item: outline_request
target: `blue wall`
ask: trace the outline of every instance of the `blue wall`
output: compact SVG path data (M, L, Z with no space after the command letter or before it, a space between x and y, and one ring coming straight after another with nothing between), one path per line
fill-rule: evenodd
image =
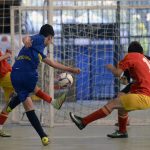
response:
M80 75L77 76L77 84L76 90L77 90L76 94L77 100L90 100L94 99L98 100L112 97L114 94L114 78L112 74L105 68L105 65L110 63L113 64L114 54L113 49L113 45L97 45L99 46L95 46L79 47L78 51L80 52L75 53L76 57L75 61L77 67L81 68L82 71ZM87 48L90 47L90 50Z
M75 66L80 68L81 70L81 74L77 75L76 78L76 99L79 100L103 100L114 96L115 93L114 88L114 78L111 72L108 71L105 66L107 64L113 64L114 62L114 45L98 45L76 46L70 45L72 46L66 46L65 48L66 52L65 53L61 53L61 47L57 48L57 56L55 54L55 57L59 57L63 60L64 59L73 59ZM60 51L59 55L58 53L58 48ZM71 50L71 51L68 50L72 49Z

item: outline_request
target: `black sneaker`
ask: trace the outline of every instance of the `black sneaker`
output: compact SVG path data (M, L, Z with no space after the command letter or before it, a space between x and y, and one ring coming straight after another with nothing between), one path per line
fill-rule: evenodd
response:
M71 120L75 123L77 127L81 130L84 128L85 128L86 124L85 126L82 122L82 118L78 116L77 116L70 112L69 114L71 118Z
M108 137L113 138L128 138L128 133L127 132L123 133L119 132L121 131L116 130L115 132L111 134L107 134Z

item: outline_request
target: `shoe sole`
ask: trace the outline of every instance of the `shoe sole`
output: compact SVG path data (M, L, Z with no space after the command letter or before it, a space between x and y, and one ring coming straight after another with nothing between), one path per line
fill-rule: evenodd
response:
M107 137L112 138L128 138L128 136L120 136L116 137L118 136L114 137L116 136L107 135Z
M53 104L53 107L58 110L62 107L63 104L66 100L66 94L65 93L62 95L60 96L64 98L60 98L55 101L60 101L61 99L61 104L60 102L57 104ZM58 107L58 105L59 105L59 106Z
M62 106L63 104L66 100L66 94L64 94L64 98L62 102L58 108L58 111Z
M7 137L11 137L11 135L0 135L0 137L4 137L3 138Z
M80 128L75 120L77 119L74 118L74 114L70 112L69 114L71 119L75 124L78 128L78 129L82 130L84 128Z

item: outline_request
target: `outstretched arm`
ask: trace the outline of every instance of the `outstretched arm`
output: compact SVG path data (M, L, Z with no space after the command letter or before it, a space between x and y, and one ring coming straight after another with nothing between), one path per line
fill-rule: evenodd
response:
M123 74L123 70L119 68L117 68L111 64L107 64L106 67L106 68L112 72L115 76L119 77Z
M44 60L43 58L43 62L47 64L52 67L62 70L77 74L81 73L80 72L80 69L79 68L75 68L69 67L57 62L58 61L50 60L47 56Z

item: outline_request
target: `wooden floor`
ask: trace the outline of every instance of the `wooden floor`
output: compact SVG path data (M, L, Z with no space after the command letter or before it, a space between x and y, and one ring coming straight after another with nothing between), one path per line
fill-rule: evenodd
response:
M130 127L128 129L129 138L125 139L111 139L105 136L108 132L109 133L113 132L114 128L114 126L89 126L85 128L85 129L81 131L76 128L75 126L57 127L49 129L50 128L45 128L46 131L51 139L51 143L47 146L42 146L40 139L36 133L31 126L24 126L8 124L5 128L12 134L12 138L4 138L0 137L0 150L150 150L150 126L146 125L147 126L137 126L133 125Z

